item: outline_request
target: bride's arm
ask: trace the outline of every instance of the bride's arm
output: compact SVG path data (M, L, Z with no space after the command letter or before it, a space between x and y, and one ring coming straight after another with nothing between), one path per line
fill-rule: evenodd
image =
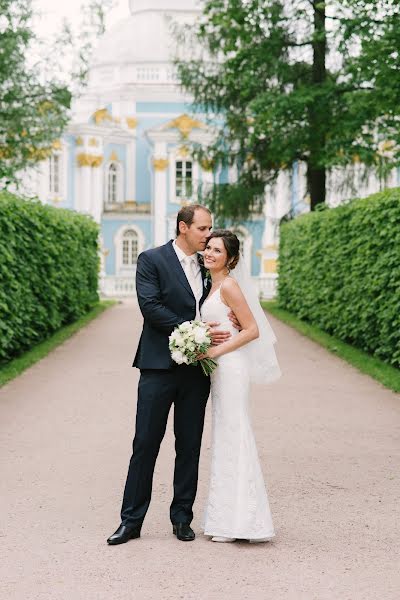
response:
M211 347L205 356L212 358L216 358L223 355L238 349L258 337L259 333L257 324L242 292L236 280L228 277L223 283L220 290L221 298L224 302L235 314L241 326L241 330L239 333L220 345Z

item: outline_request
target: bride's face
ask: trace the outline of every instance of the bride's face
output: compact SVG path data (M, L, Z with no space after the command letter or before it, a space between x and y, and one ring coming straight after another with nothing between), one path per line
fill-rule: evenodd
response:
M228 257L222 238L211 238L206 246L204 253L204 266L211 271L217 272L226 268Z

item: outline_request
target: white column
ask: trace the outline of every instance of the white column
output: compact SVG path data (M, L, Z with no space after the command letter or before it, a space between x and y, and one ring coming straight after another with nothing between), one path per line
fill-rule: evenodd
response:
M90 212L93 217L97 223L101 223L101 218L103 207L103 187L102 183L103 177L103 171L102 166L96 166L92 168L92 185L91 208Z
M136 192L135 188L136 176L136 139L134 138L127 144L126 165L126 200L136 200Z
M80 173L80 186L78 202L80 207L80 211L90 215L91 201L91 167L86 165L79 167Z
M154 194L153 209L154 245L158 246L166 242L167 195L167 173L168 161L165 142L156 142L152 162L154 174Z

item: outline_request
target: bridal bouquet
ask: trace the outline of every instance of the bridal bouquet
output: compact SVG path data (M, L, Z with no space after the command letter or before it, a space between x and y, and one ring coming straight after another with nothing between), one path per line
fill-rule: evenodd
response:
M200 321L194 321L187 321L176 327L169 337L169 347L173 361L179 364L184 364L196 366L200 363L204 374L208 377L215 369L218 363L210 358L197 359L199 355L206 353L211 345L211 337L206 324Z

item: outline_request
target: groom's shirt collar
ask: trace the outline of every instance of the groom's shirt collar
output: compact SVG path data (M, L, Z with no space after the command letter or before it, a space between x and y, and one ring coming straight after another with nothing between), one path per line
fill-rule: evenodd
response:
M174 239L172 245L176 253L178 258L181 263L185 259L187 255L180 249L175 240ZM198 259L197 257L197 253L195 253L189 256L192 258L196 259L196 263Z

